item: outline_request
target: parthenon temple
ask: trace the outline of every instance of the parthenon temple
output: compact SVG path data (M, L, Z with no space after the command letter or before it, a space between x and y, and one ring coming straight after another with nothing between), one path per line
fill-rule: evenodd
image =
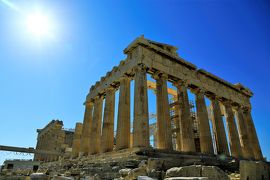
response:
M85 111L83 125L77 124L75 131L73 147L73 156L76 157L80 155L85 156L131 148L151 148L150 138L149 109L148 89L154 86L156 98L156 123L155 144L154 148L161 149L184 152L195 152L231 156L236 158L240 158L258 160L262 160L263 158L251 113L251 107L250 98L254 95L249 89L240 84L232 84L202 69L198 69L195 65L181 58L177 53L177 48L173 46L149 40L141 36L133 41L123 52L128 56L91 87L85 102ZM195 140L194 123L190 109L189 92L195 95L195 118L198 124L198 144ZM173 106L168 97L170 93L167 82L172 83L175 88ZM131 82L134 81L134 104L131 106ZM115 106L116 98L115 93L119 89L118 109ZM149 82L146 75L151 76L156 82ZM171 112L172 107L175 113L172 122ZM210 108L206 103L206 99L210 100ZM114 133L114 127L117 123L116 136ZM130 116L131 108L133 108L133 117ZM175 140L176 148L173 147L173 137Z

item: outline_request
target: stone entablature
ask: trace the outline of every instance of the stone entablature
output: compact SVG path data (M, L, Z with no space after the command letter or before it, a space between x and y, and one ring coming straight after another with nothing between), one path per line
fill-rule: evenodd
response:
M237 157L242 157L250 159L262 159L262 155L256 132L251 115L251 108L250 99L253 94L249 89L238 83L234 85L204 70L200 69L178 56L176 52L176 47L148 40L143 37L139 37L128 46L123 52L128 55L126 59L121 61L119 66L115 67L97 82L90 89L85 102L85 114L83 126L80 131L81 137L81 146L83 155L92 154L96 154L108 151L124 149L132 147L149 147L149 130L148 97L147 90L148 86L146 74L150 74L156 81L157 131L157 148L172 150L172 128L170 123L169 104L168 100L167 81L172 82L177 90L177 97L174 98L178 105L176 109L178 115L175 120L180 138L177 141L177 150L184 152L196 152L194 138L188 93L189 88L196 98L196 111L199 127L200 149L202 153L207 153L214 154L213 147L214 145L217 154L231 155ZM130 117L126 115L130 110L130 81L134 80L134 111L133 132L131 137L130 130ZM113 138L114 135L112 130L115 120L113 115L115 99L114 92L119 88L119 98L117 122L116 147L114 149ZM205 101L206 96L211 102L211 112L212 130L215 138L211 138L211 133L208 110ZM223 123L223 115L225 115L227 126L225 127ZM227 142L226 131L228 131L229 147ZM105 109L103 113L103 99L105 99ZM235 121L235 116L238 126L237 128ZM78 155L78 149L76 149L76 155ZM225 110L221 110L223 106Z
M90 91L87 97L87 101L94 97L98 94L102 94L105 90L105 89L111 85L118 84L119 78L125 74L133 75L133 68L138 64L143 63L149 69L147 73L153 73L157 70L169 75L168 81L174 82L176 78L177 79L187 80L190 87L199 87L206 90L210 94L214 94L220 98L228 99L238 104L246 107L250 107L249 99L254 94L248 89L243 86L238 84L234 85L206 71L202 69L199 69L194 65L184 60L176 54L174 54L159 47L147 40L142 37L140 37L133 42L123 51L128 55L127 59L121 61L119 66L113 68L113 70L107 73L106 76L101 78L95 85L91 87Z

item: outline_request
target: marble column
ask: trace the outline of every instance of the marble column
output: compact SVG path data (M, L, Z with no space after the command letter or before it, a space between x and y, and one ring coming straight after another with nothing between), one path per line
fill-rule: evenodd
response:
M124 76L120 78L119 101L118 106L118 115L117 124L116 143L116 150L125 149L125 148L129 148L130 144L130 81L129 77L125 76Z
M208 116L208 113L205 101L204 92L200 89L199 89L194 90L194 91L196 95L196 101L197 117L199 126L200 144L200 148L202 153L209 153L213 154L214 152L213 148L213 144L211 132L210 127Z
M80 150L80 146L82 131L82 125L83 127L82 123L76 123L76 125L73 139L72 148L72 156L73 158L78 157Z
M149 126L148 99L147 86L146 67L143 64L139 65L134 69L135 71L134 82L135 80L134 91L134 113L133 132L133 147L148 147L150 146L149 139Z
M248 135L250 144L252 145L252 149L254 157L257 160L263 160L263 157L259 142L256 131L253 120L251 114L250 108L245 108L243 113L245 121L247 128Z
M81 144L81 148L80 150L82 153L82 155L88 155L90 151L90 137L91 133L92 121L93 102L89 101L90 102L85 102L85 109L83 125L82 132Z
M229 101L224 101L223 104L225 108L226 124L227 124L228 132L228 136L230 148L231 154L232 156L237 157L237 158L242 156L242 152L241 148L240 141L238 133L237 128L235 121L234 114L232 109L231 102Z
M102 131L101 146L101 152L108 152L113 150L114 144L114 121L115 103L115 88L113 87L109 87L106 91L105 103L104 114Z
M173 149L172 142L172 134L171 125L170 112L170 108L168 98L167 81L168 75L164 74L158 72L152 76L154 77L152 78L156 79L156 99L157 119L157 148L160 149L168 149L172 150Z
M174 113L175 111L175 116L174 121L176 132L175 131L176 135L176 149L177 151L181 151L181 146L182 148L181 142L180 127L180 109L178 97L175 97L174 102L175 100Z
M213 121L212 119L213 125L213 130L215 137L217 149L217 153L220 154L222 154L229 155L229 151L228 146L225 129L221 113L220 105L218 99L214 96L212 96L211 99L211 105L213 113Z
M100 153L101 139L101 129L102 113L103 101L103 97L97 96L94 100L94 104L93 119L91 133L90 143L91 149L90 154L95 154Z
M247 126L244 120L242 107L238 106L237 108L236 106L236 116L238 127L239 134L243 157L249 159L253 157L253 153L251 147L251 145L248 138L248 133Z
M178 96L180 109L179 115L180 129L181 142L182 148L181 146L181 151L188 152L195 152L195 145L193 127L193 123L191 118L189 101L188 97L187 88L187 84L183 81L179 81L173 84L177 87L178 92Z

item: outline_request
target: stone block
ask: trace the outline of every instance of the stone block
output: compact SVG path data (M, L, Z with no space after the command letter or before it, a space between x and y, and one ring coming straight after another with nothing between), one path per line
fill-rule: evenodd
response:
M121 177L126 177L131 170L132 169L127 168L125 169L120 169L119 172L120 176L121 174Z
M30 175L30 179L33 180L48 180L49 178L46 174L40 173L34 173Z
M142 168L136 168L132 170L131 170L125 178L126 180L130 180L137 179L138 176L146 176L147 174L146 169Z
M53 180L74 180L74 178L72 177L60 176L56 176L51 179Z
M158 180L147 176L138 176L138 178L136 179L141 180Z
M208 180L208 178L206 177L173 177L171 178L167 178L163 180Z
M202 172L201 176L206 177L208 177L209 180L229 180L229 176L222 170L219 168L215 166L202 166Z
M167 177L182 177L180 176L185 177L200 177L201 175L201 166L199 165L190 165L192 166L176 167L172 168L168 170L167 169L166 176Z
M224 180L229 180L229 178L227 174L219 168L215 166L208 166L194 165L190 165L192 166L175 167L168 170L167 169L166 176L167 178L174 177L208 177L209 180L217 180L215 179Z
M250 180L265 179L269 179L269 169L268 165L264 162L258 161L259 162L253 161L247 161L243 160L241 161L240 162L240 179L243 180L249 179Z
M149 171L147 169L148 176L153 178L160 179L161 179L162 173L162 171L158 171L158 170L153 169Z
M150 171L154 169L157 170L162 170L162 165L163 167L164 160L163 160L159 158L149 158L148 160L147 167L147 171Z

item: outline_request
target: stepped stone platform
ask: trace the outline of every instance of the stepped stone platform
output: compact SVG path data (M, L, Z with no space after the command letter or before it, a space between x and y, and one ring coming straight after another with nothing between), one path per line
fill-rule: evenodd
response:
M80 177L91 177L95 179L115 179L119 178L126 179L137 179L138 176L148 176L157 179L164 179L168 169L175 167L180 167L194 165L214 166L219 168L229 174L239 172L239 160L232 157L225 156L221 156L197 153L186 153L174 151L151 149L153 148L133 148L129 149L121 150L115 152L111 152L88 156L89 157L81 157L74 159L62 159L58 161L43 163L38 171L46 173L52 176L63 174L67 176Z

